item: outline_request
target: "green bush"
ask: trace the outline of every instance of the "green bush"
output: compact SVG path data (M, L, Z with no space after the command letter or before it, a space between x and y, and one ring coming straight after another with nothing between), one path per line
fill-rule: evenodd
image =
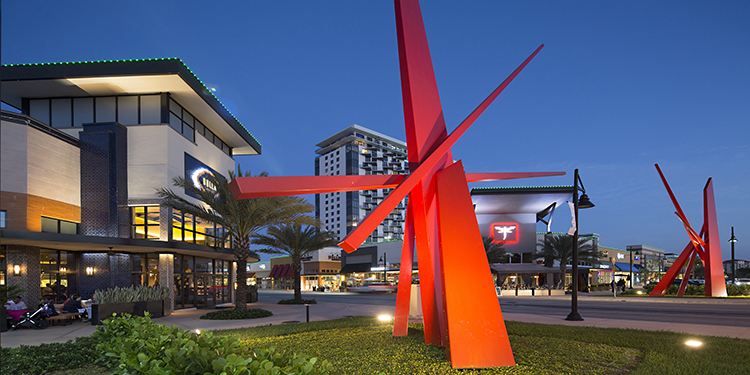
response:
M316 300L315 299L309 300L305 300L287 299L283 299L285 300L281 300L276 304L317 304Z
M22 345L16 348L0 348L0 357L2 364L0 368L0 374L7 375L43 374L57 370L77 369L93 362L99 357L96 347L99 341L91 337L79 337L75 341L71 340L65 343L42 344L38 346L30 346Z
M229 320L252 319L267 317L269 317L274 314L270 311L262 309L248 309L244 310L230 309L227 310L220 310L208 313L201 316L200 319L217 320Z
M15 296L23 294L26 290L17 285L0 285L0 305L4 304L6 301L10 300Z
M201 334L192 333L174 326L168 327L154 323L149 316L141 317L124 314L104 320L102 326L97 327L94 337L102 341L96 347L102 354L103 359L115 374L145 374L154 375L177 374L204 374L209 373L232 375L238 374L245 375L286 374L327 374L332 366L326 361L318 363L316 358L309 358L292 353L276 352L273 348L252 350L230 337L218 338L209 332Z
M163 287L135 286L121 288L117 287L105 290L98 290L94 292L94 300L99 304L105 304L127 302L154 301L163 300L168 297L170 292L169 288Z
M727 284L727 292L729 296L750 296L750 286L749 284L739 285L731 284Z

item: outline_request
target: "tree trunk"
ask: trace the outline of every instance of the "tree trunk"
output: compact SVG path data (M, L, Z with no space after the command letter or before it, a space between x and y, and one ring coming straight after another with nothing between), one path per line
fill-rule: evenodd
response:
M247 258L242 259L237 259L237 266L236 279L237 287L235 295L235 309L240 310L246 310L247 308Z
M237 260L237 264L236 281L237 287L235 295L235 309L240 310L247 310L247 259L250 253L249 246L249 237L239 238L235 238L235 243L234 254Z
M564 285L565 280L566 270L566 266L565 264L561 264L560 269L561 273L560 277L560 281L558 285L558 289L562 284L562 289L565 289L565 283Z
M302 300L301 291L301 260L297 259L296 262L293 258L293 263L292 265L294 273L294 300Z

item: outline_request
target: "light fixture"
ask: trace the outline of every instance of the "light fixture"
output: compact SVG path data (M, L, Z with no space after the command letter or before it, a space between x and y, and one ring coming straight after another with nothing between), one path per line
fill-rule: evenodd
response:
M17 264L13 266L14 274L16 275L20 275L20 265Z
M584 193L580 196L578 206L581 209L593 208L595 206L590 200L586 193Z
M88 276L93 276L94 272L94 268L90 266L85 268L85 274Z
M60 270L60 272L67 272L67 268L65 267L61 267Z
M201 332L200 329L196 329L195 332L197 335L200 335Z
M695 340L689 340L685 342L685 345L695 348L702 346L702 342Z
M377 317L379 321L384 322L389 322L393 319L392 318L390 315L384 314L382 315L380 315Z

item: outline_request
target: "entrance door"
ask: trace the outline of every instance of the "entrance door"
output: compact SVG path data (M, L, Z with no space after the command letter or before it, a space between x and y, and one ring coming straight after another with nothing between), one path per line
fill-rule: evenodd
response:
M214 286L213 279L212 275L208 274L196 274L196 301L195 306L199 308L202 307L213 307L215 304L215 291Z

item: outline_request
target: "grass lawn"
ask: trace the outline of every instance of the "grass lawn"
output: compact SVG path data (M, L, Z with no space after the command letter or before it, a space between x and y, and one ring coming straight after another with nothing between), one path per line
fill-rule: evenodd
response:
M453 370L446 361L444 349L424 346L422 326L418 324L410 325L408 337L391 338L391 325L379 323L373 318L358 317L338 320L241 329L215 332L219 335L235 335L246 345L290 350L328 360L333 363L336 374L459 374L715 374L750 374L750 340L710 337L699 337L670 332L660 332L507 322L507 327L517 363L517 367L474 370ZM699 349L689 348L683 344L689 338L697 338L705 344Z
M384 324L371 317L355 317L337 320L267 326L213 332L217 336L232 336L252 348L274 347L327 360L333 364L333 374L459 374L463 375L486 374L708 374L750 374L750 340L689 335L663 331L659 332L606 328L578 327L511 322L506 322L517 367L468 370L453 370L446 360L444 349L424 345L422 324L410 324L408 337L396 338L391 337L391 323ZM81 343L75 342L12 349L2 348L3 363L6 359L13 363L27 361L59 362L58 370L67 367L72 369L48 373L56 375L106 374L110 369L92 364L97 354L82 349L91 349L90 338L82 338ZM688 338L703 341L703 346L694 350L683 344ZM77 365L63 367L62 363L71 361L73 352ZM10 374L5 366L0 366L0 374ZM16 369L13 374L38 372L20 372Z

